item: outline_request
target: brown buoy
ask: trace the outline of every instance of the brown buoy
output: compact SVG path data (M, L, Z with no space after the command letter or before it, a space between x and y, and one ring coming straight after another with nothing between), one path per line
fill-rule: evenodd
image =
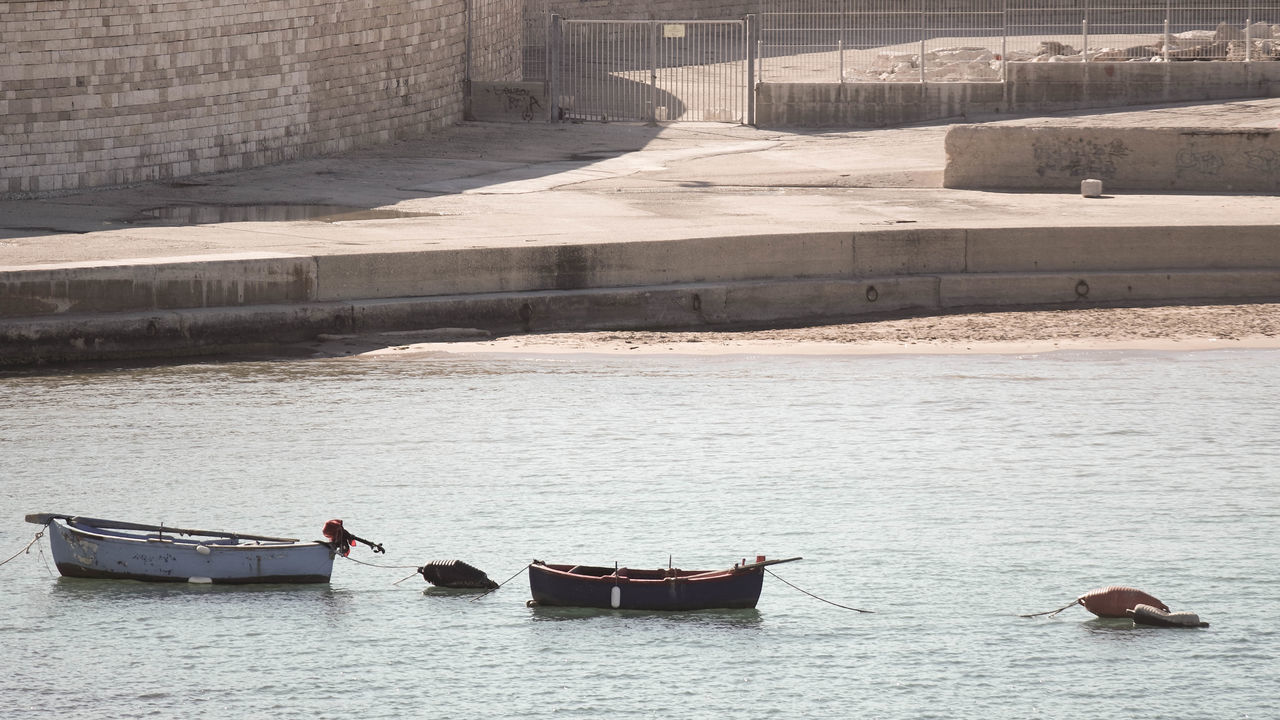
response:
M446 561L432 561L417 569L427 582L440 587L453 588L480 589L496 589L499 585L490 579L484 572L460 560L450 560Z
M1115 585L1089 591L1077 599L1080 605L1097 616L1104 618L1129 618L1129 611L1142 604L1168 612L1169 608L1153 596L1135 588Z
M1092 590L1078 597L1075 601L1057 610L1021 616L1022 617L1034 617L1042 615L1053 616L1075 605L1079 604L1097 616L1103 618L1129 618L1130 612L1139 605L1146 605L1166 612L1170 609L1156 598L1136 588L1114 585Z

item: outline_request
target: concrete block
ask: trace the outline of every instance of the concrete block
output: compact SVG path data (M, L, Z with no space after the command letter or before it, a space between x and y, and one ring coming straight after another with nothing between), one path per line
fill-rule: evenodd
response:
M1074 190L1083 178L1098 178L1113 190L1201 191L1214 192L1280 192L1280 130L1257 128L1114 127L1102 126L1034 126L991 124L987 125L957 125L948 130L945 143L947 157L943 183L945 187L974 189L997 188Z
M575 289L697 282L721 282L782 277L794 278L848 275L852 271L853 239L849 233L813 233L663 241L435 251L389 254L359 254L317 257L318 299L325 301L476 293Z
M1155 303L1230 302L1272 301L1280 297L1280 270L1254 271L1188 271L1066 274L1062 273L1016 273L945 275L939 279L940 306L945 309L1022 307L1038 305L1058 307Z
M1280 239L1273 225L1251 226L1178 226L1133 228L1120 226L1096 227L985 228L967 230L966 268L972 273L1079 272L1105 272L1131 270L1230 269L1280 268Z
M917 230L888 230L859 232L854 237L854 276L863 277L964 272L966 265L966 232L962 230L940 229L921 229Z
M1067 305L1085 302L1086 298L1079 295L1076 290L1080 278L1076 276L1047 273L1004 273L1000 274L960 274L944 275L939 278L939 304L942 309L950 310L968 308L994 308L1045 305Z
M730 284L701 291L699 306L702 320L708 324L738 324L829 321L868 314L893 313L911 310L935 310L938 306L937 280L931 277L899 277L895 278L871 278L856 280L821 280Z
M546 86L544 82L489 82L472 81L469 120L496 122L548 122L551 105Z
M163 259L102 264L78 263L58 266L0 269L0 318L97 312L108 313L187 308L235 306L307 302L313 299L316 287L316 267L313 258L282 255L259 254L220 260L186 260Z
M1214 302L1257 301L1280 297L1280 270L1259 270L1255 271L1178 271L1147 273L1112 273L1088 276L1089 299L1102 303L1181 302L1209 301Z

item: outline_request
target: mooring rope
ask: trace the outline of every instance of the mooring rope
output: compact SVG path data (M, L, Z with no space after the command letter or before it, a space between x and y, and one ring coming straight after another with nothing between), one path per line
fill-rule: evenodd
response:
M523 567L513 575L501 583L496 587L489 590L482 594L471 599L470 602L473 602L494 592L517 577L528 569L532 563L530 563Z
M0 562L0 567L15 559L22 554L29 552L30 548L42 538L44 531L42 530L37 532L34 537L27 545L12 556Z
M404 569L411 568L415 569L420 566L412 565L384 565L366 562L353 558L349 556L341 556L346 559L359 564L371 567L383 569Z
M415 572L408 575L403 578L392 583L393 586L396 586L405 581L420 574L422 569L421 567L415 569Z
M345 554L344 558L358 564L381 569L404 569L413 568L415 572L393 583L393 587L419 574L420 566L408 565L384 565L366 562L353 558Z
M844 605L827 600L805 590L785 580L772 571L767 568L763 568L765 571L785 584L813 598L840 608L857 612L862 613L874 614L874 611L860 609Z
M1030 618L1047 615L1052 617L1063 611L1081 603L1079 599L1078 599L1063 607L1056 610L1042 612L1033 614L1019 615L1019 617L1026 618Z

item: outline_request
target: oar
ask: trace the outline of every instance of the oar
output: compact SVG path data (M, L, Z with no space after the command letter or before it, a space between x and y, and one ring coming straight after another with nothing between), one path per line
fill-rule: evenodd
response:
M44 513L27 515L25 521L46 526L54 518L101 528L143 531L153 531L163 533L197 536L234 538L274 542L298 542L298 538L284 538L229 532L179 528L159 525L125 522L61 514Z

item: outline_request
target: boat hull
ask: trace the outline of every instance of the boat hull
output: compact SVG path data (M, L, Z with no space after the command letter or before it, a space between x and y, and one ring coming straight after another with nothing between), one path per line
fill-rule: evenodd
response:
M158 534L150 536L77 526L54 520L48 524L52 554L59 572L66 577L137 580L151 582L188 582L229 584L268 583L327 583L330 579L334 555L329 545L322 542L275 543L238 541L233 538L191 538Z
M664 571L644 571L642 576L630 577L624 568L622 576L595 576L569 572L575 567L535 563L529 566L530 587L534 602L541 606L657 611L676 611L718 609L746 609L756 607L763 584L763 569L758 567L735 571L682 571L678 575L662 577Z

